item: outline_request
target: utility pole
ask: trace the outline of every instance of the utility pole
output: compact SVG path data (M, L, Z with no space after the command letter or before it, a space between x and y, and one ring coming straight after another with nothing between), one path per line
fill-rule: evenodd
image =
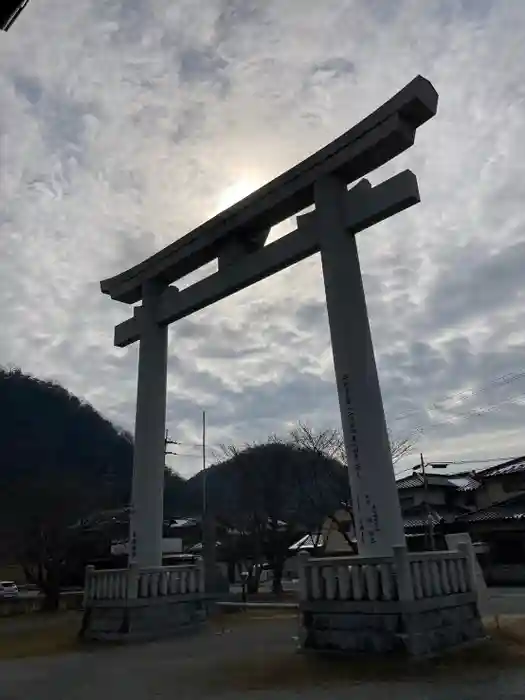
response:
M427 521L426 526L429 549L434 551L434 540L433 525L430 505L428 495L428 480L426 470L426 464L424 458L423 453L420 453L420 465L423 479L424 495L424 502L426 507L427 517Z
M202 542L203 546L202 549L204 566L205 588L205 593L209 595L215 593L216 583L216 532L214 516L209 502L206 456L206 413L204 410L202 413Z
M165 448L164 453L165 451L165 455L171 454L173 455L177 455L178 453L169 450L168 447L170 445L176 445L180 444L176 441L170 439L169 436L168 430L166 429L164 442Z
M202 413L202 464L203 476L202 499L202 506L203 520L205 516L207 511L207 481L206 458L206 414L204 410Z

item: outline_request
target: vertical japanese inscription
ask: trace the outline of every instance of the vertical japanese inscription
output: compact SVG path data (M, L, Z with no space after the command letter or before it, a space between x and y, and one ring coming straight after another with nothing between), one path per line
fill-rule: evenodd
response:
M380 530L379 515L377 506L370 495L367 484L367 480L363 477L361 456L360 454L357 424L350 386L350 379L348 374L343 374L342 381L346 417L348 422L348 434L349 444L347 448L351 453L348 457L352 462L357 482L357 494L353 495L358 517L358 536L361 544L365 544L367 535L370 544L375 544L377 535ZM363 502L361 496L365 498Z

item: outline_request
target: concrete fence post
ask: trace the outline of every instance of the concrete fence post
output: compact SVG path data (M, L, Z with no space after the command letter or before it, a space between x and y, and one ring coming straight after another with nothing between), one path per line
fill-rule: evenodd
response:
M93 575L95 571L94 565L86 565L85 576L84 589L83 604L84 608L85 608L89 600L93 597L92 593L93 581Z
M299 598L302 602L308 600L309 593L308 576L308 563L310 558L308 552L304 551L300 551L298 555L298 566L299 588Z
M475 563L472 558L472 554L475 556L473 548L466 543L458 543L458 550L465 560L465 570L467 585L467 589L469 592L476 591L476 580Z
M139 584L139 570L137 564L131 563L128 568L127 577L127 584L126 599L134 599L138 598Z
M410 568L410 564L406 547L402 545L393 546L394 569L396 574L399 601L408 602L414 600L414 593Z

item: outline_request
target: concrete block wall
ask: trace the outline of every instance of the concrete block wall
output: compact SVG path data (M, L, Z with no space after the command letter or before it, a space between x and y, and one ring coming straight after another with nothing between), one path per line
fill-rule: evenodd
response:
M175 635L181 632L200 627L207 620L207 601L203 598L198 599L176 602L167 600L159 601L154 604L150 602L140 605L128 605L115 602L115 605L95 606L86 609L82 635L85 640L134 641L154 639Z
M363 605L363 611L356 611L356 604L346 611L340 603L333 606L332 611L325 601L321 610L302 609L301 646L305 649L328 652L369 653L403 652L410 656L419 657L432 655L484 636L484 630L473 596L465 596L462 601L452 606L445 598L435 598L431 605L429 600L424 608L401 603L391 604L382 611L375 607Z
M409 654L413 656L421 656L432 655L474 640L482 638L485 634L483 626L476 604L472 602L456 606L414 613L403 614L403 624L405 644Z
M393 651L401 647L401 642L399 636L402 624L401 613L379 614L334 612L333 614L304 611L303 616L303 648L308 649L314 649L326 651L363 652L382 652Z

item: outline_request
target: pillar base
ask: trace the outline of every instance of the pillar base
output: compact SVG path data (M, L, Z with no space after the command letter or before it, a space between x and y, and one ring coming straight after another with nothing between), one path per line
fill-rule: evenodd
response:
M485 634L477 606L476 593L464 593L438 597L407 603L396 601L375 602L369 601L306 601L301 604L301 647L306 651L352 655L396 653L411 657L422 658L436 655L454 648L483 638Z
M209 597L202 594L130 600L113 600L97 601L87 606L85 610L80 638L86 641L110 641L127 642L150 641L195 632L202 628L208 620Z

